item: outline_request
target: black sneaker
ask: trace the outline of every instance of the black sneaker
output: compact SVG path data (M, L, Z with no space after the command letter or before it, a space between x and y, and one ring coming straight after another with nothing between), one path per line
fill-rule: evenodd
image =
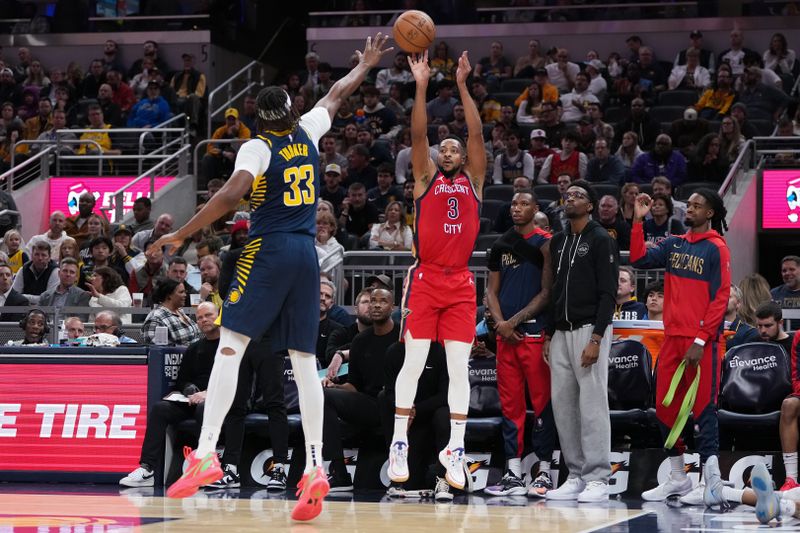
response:
M286 490L287 484L287 477L282 467L280 466L274 466L269 473L269 478L266 486L267 490L274 491L281 491Z
M484 488L484 493L494 496L512 496L525 495L527 491L524 480L508 470L498 484Z
M216 481L205 486L212 489L219 489L236 488L240 487L240 475L229 466L231 465L223 465L223 477Z
M328 478L330 487L329 492L333 493L340 492L349 492L353 491L353 484L352 479L349 473L346 472L342 473L329 473Z
M548 491L553 489L553 484L548 472L539 472L536 478L535 478L528 491L528 496L544 498L547 492Z

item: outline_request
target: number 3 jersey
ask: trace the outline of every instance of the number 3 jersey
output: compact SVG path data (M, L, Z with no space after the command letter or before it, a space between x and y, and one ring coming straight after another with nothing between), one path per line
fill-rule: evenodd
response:
M318 141L331 126L330 117L326 109L317 107L302 116L294 132L267 131L244 144L237 154L235 171L245 170L254 176L250 199L251 211L249 238L261 236L271 233L298 233L312 236L316 235L316 203L320 189Z
M451 180L445 177L441 172L437 172L434 179L427 189L415 202L416 212L414 238L414 252L418 262L453 269L466 269L473 250L480 227L480 203L470 180L464 173L458 174Z

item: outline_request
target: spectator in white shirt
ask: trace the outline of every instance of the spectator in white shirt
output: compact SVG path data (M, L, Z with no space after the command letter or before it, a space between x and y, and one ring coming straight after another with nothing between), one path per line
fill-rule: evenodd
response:
M796 58L795 50L788 49L786 37L781 33L776 33L771 37L770 48L763 53L764 68L772 70L780 74L792 74Z
M692 89L703 90L710 86L711 82L710 72L700 64L700 50L693 48L686 50L686 64L674 66L668 79L668 90L683 89Z
M27 252L30 257L33 245L38 241L45 241L50 245L52 253L52 259L57 262L60 259L59 250L62 243L67 236L64 230L66 222L66 217L62 211L56 210L51 213L49 221L49 228L47 232L32 237L27 244Z
M396 251L401 250L410 250L412 245L412 233L409 227L405 223L403 204L398 201L393 201L388 204L385 211L385 222L372 225L369 243L370 249L380 249Z
M392 67L383 69L378 72L376 78L375 86L380 92L382 96L388 96L392 83L401 83L406 84L414 81L413 76L408 68L408 64L407 53L401 51L396 54Z
M569 93L563 95L559 98L562 104L562 113L561 120L564 122L576 122L582 118L587 111L587 105L590 103L599 103L598 98L589 91L589 79L587 73L578 73L575 77L573 90Z
M558 48L556 55L556 62L550 64L545 67L547 71L550 82L558 88L559 92L564 93L568 92L573 88L575 81L575 77L580 71L580 67L576 64L569 61L569 54L567 50L563 48Z
M603 63L598 59L592 59L586 63L585 71L589 77L588 91L599 98L603 97L607 91L607 82L601 74L603 67Z

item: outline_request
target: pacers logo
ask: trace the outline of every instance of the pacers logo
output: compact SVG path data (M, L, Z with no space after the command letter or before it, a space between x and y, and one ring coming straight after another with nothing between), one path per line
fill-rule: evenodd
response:
M529 484L533 481L538 474L539 460L535 453L530 453L522 459L521 469L523 474L527 474L529 477ZM558 487L560 462L560 450L554 450L550 464L550 469L548 473L550 476L554 487Z
M230 292L227 299L226 304L235 304L239 302L241 298L241 293L237 288L233 288Z
M696 453L692 454L684 454L685 465L684 470L692 481L693 485L696 486L699 482L701 466L699 454ZM658 469L657 476L658 484L664 483L669 479L671 467L669 458L663 460Z
M489 474L489 463L491 458L491 454L478 453L469 456L465 456L466 478L467 483L464 489L467 492L477 492L486 488Z
M630 452L611 452L610 456L611 470L611 476L609 479L609 495L621 494L627 491L630 465Z
M729 481L733 483L736 489L741 489L750 486L750 480L752 469L756 464L764 464L771 473L773 470L773 455L750 455L737 460L732 466L728 477Z

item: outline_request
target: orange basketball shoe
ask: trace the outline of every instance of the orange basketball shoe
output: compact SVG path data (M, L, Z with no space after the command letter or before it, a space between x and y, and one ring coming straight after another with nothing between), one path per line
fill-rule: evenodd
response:
M330 489L327 477L322 467L317 467L307 473L305 473L298 484L298 489L296 493L298 497L298 501L291 513L291 519L298 521L308 521L313 519L321 513L323 499L328 493Z
M197 458L194 451L188 446L184 448L184 456L189 462L186 472L174 483L167 489L167 496L171 498L186 498L196 493L199 488L208 484L215 482L223 477L223 472L216 452L210 452L201 458Z

